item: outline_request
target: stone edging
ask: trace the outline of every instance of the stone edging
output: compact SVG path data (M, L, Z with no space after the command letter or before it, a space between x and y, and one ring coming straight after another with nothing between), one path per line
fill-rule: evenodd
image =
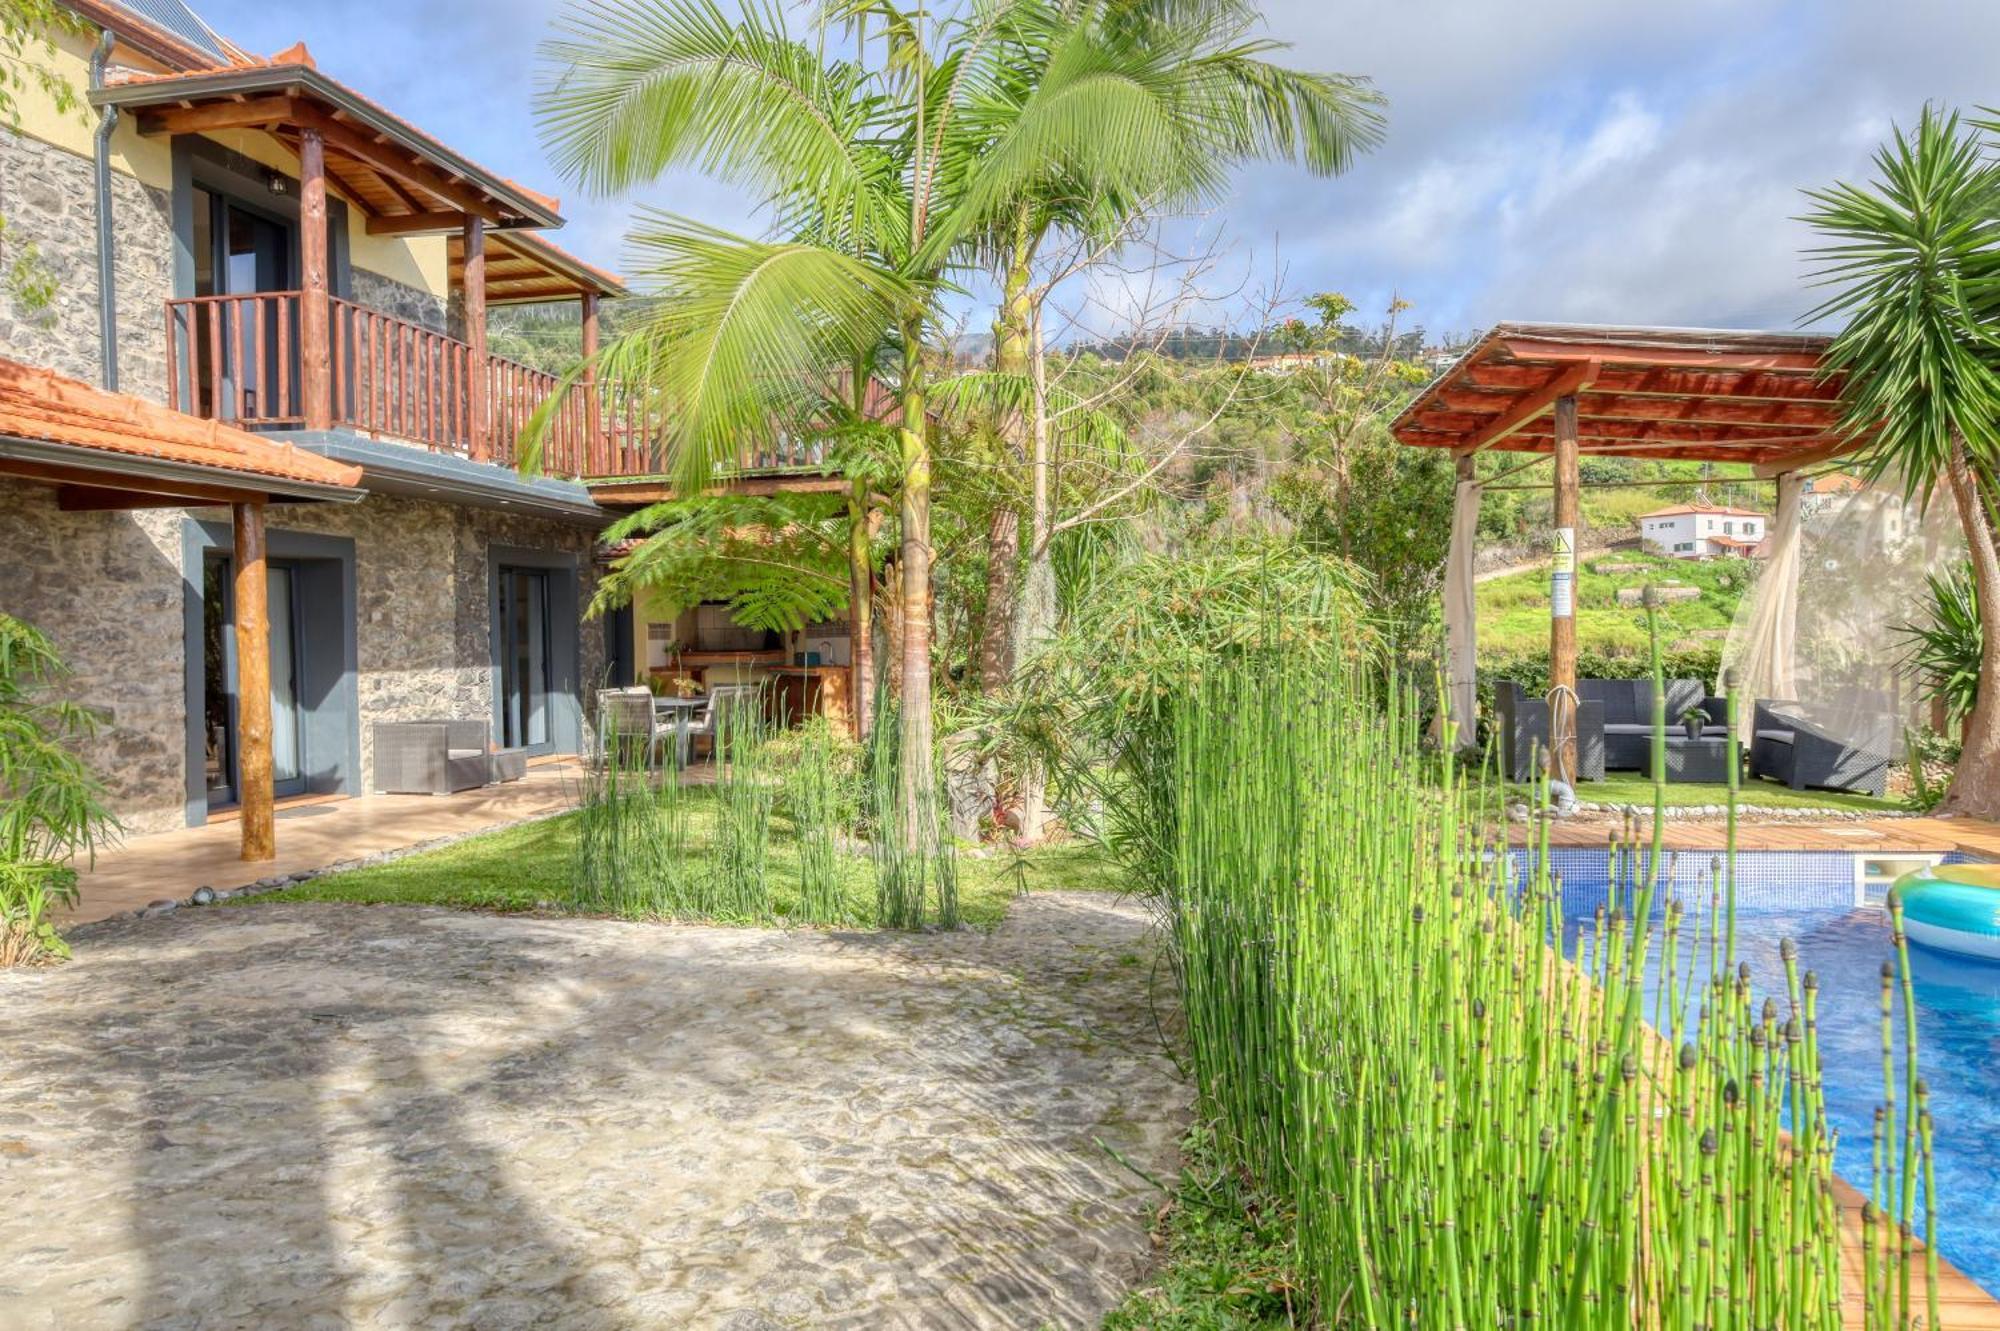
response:
M524 826L573 813L575 808L560 808L422 841L361 857L338 860L325 865L288 874L268 876L227 889L204 885L185 898L160 898L140 908L90 921L64 931L65 938L77 938L100 925L170 914L183 907L205 906L236 898L267 894L317 879L390 863L517 826Z
M1919 813L1903 809L1871 810L1828 809L1805 807L1740 805L1737 809L1738 820L1875 821L1922 817ZM1651 805L1580 801L1569 815L1554 814L1559 817L1593 814L1650 818L1653 811ZM1666 821L1725 820L1728 811L1725 805L1667 806L1664 812ZM1509 817L1516 821L1526 821L1532 816L1528 806L1517 802L1509 807Z

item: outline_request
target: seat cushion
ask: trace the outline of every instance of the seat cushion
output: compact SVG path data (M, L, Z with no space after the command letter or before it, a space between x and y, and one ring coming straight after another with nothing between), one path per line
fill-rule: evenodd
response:
M1788 744L1795 742L1795 732L1787 729L1760 729L1755 732L1755 738L1759 740L1765 740Z
M1605 734L1630 735L1649 735L1652 731L1651 724L1627 722L1613 723L1607 722L1603 727Z

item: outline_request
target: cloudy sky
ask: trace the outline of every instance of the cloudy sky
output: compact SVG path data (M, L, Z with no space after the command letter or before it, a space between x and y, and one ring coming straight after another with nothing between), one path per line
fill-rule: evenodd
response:
M1673 0L1538 0L1523 6L1480 0L1265 0L1271 35L1293 44L1293 65L1369 75L1390 100L1386 144L1350 175L1329 181L1270 164L1245 170L1236 197L1206 225L1225 229L1242 263L1263 273L1280 266L1290 291L1341 290L1372 311L1399 292L1432 331L1472 329L1502 318L1791 327L1814 304L1801 260L1800 188L1867 175L1869 155L1894 123L1908 123L1927 99L1966 107L2000 102L2000 4L1974 0ZM322 66L492 168L562 194L569 225L558 240L586 257L615 266L634 201L653 203L724 225L747 225L745 200L701 178L673 176L637 199L586 199L552 175L537 144L529 106L537 45L562 0L194 0L223 34L265 53L304 37Z

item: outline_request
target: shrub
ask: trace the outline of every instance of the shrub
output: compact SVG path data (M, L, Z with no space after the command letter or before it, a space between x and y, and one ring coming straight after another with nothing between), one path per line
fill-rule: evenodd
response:
M1427 777L1412 693L1355 668L1310 673L1261 652L1214 662L1163 704L1162 791L1173 807L1164 900L1200 1108L1227 1160L1295 1216L1297 1277L1323 1324L1375 1327L1842 1327L1842 1293L1870 1306L1869 1326L1906 1326L1925 1300L1910 1279L1927 1259L1894 1237L1913 1233L1914 1179L1927 1169L1929 1123L1912 1047L1890 1103L1878 1158L1861 1291L1843 1291L1841 1227L1815 1034L1815 981L1790 963L1782 990L1763 1000L1736 965L1734 872L1718 873L1686 920L1658 847L1614 846L1612 903L1582 928L1574 961L1563 958L1562 894L1544 859L1522 872L1481 816L1476 788L1451 769ZM1915 1027L1900 912L1890 901L1907 1027ZM1892 1068L1893 984L1884 978L1884 1069ZM1937 1324L1933 1265L1927 1321Z
M1280 538L1245 537L1180 551L1142 555L1103 572L1076 604L1059 635L1028 659L1000 724L1008 744L1024 749L1052 775L1052 794L1068 825L1105 839L1157 885L1171 841L1172 806L1165 784L1170 768L1168 723L1172 701L1223 663L1267 654L1308 675L1381 662L1383 643L1366 614L1365 578L1345 561Z
M68 672L47 635L22 621L0 613L0 967L70 955L54 924L51 912L77 902L77 875L68 862L77 855L88 856L117 836L118 824L104 803L102 786L73 749L74 742L96 732L97 718L81 706L52 696L52 687Z
M1969 559L1953 567L1927 575L1926 615L1922 622L1895 626L1892 630L1909 648L1901 667L1906 676L1916 682L1924 697L1942 699L1949 717L1968 717L1977 699L1982 664L1983 630L1980 622L1977 588Z

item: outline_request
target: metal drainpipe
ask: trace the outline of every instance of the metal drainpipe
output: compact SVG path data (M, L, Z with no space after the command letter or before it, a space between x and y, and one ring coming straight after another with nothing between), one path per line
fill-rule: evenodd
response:
M116 337L115 243L110 164L111 139L120 117L117 106L107 105L100 109L100 119L95 134L95 190L101 357L101 376L105 390L114 391L118 388L118 367ZM90 86L94 92L103 88L105 67L115 41L113 32L103 31L91 57L89 67Z

